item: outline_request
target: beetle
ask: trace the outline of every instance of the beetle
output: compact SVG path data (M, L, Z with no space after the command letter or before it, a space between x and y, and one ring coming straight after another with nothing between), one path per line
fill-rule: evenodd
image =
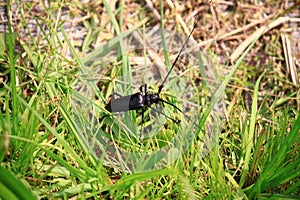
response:
M157 104L161 103L163 104L167 104L173 107L182 113L183 113L182 110L173 104L160 98L160 94L163 88L165 83L173 69L181 54L183 50L187 44L193 32L197 26L197 22L196 20L192 29L180 50L177 55L170 69L159 87L158 92L153 94L149 93L148 92L148 88L146 84L140 87L140 91L134 94L125 96L122 96L118 98L111 98L109 102L106 104L105 109L110 112L112 113L121 112L126 112L130 110L138 110L142 109L142 123L144 123L144 113L149 106L153 111L154 111L165 116L166 117L176 123L180 123L180 120L173 119L173 118L168 116L162 112L156 109L151 107L152 104Z

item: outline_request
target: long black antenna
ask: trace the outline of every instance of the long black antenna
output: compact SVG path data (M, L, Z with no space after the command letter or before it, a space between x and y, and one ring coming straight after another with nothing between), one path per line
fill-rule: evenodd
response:
M188 38L185 41L183 45L178 53L178 54L171 67L167 74L162 83L159 87L158 94L160 93L164 85L164 84L169 76L174 67L182 52L186 45L194 30L197 26L198 21L197 20L194 24L194 25L189 35L188 34Z

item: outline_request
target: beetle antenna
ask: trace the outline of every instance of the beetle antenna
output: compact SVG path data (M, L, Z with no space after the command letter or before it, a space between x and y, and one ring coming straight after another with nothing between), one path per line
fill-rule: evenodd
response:
M163 103L165 103L173 107L178 110L182 113L183 113L182 110L175 105L169 102L159 98L159 102L160 101Z
M180 123L180 120L177 120L171 117L170 117L161 111L153 107L150 107L152 111L153 109L154 112L158 112L157 113L162 115L171 120L175 123L178 124Z
M174 62L173 62L171 67L167 74L162 83L159 87L158 94L160 93L164 85L164 84L169 76L174 67L180 56L187 43L193 32L197 26L198 21L197 20L194 24L194 25L191 31L188 36L188 37L185 41L183 45L178 53L178 54L175 59Z

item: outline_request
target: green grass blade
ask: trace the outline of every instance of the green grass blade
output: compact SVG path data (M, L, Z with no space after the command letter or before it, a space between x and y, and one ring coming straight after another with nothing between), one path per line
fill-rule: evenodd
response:
M247 135L244 137L247 141L244 143L246 144L245 151L245 157L244 164L242 172L241 180L240 181L240 185L243 185L248 172L249 172L249 166L251 158L250 159L251 153L251 151L253 147L253 143L254 137L255 126L257 115L257 109L258 93L259 85L262 78L265 73L263 73L258 79L256 82L253 95L252 102L251 118L250 119L249 131L247 132L246 130Z
M24 100L20 97L18 97L18 99L28 110L32 112L35 117L53 134L56 138L66 149L78 162L80 166L86 169L86 172L89 172L90 174L94 174L95 172L89 169L86 164L70 146L57 132L49 123L47 123L45 119L35 110L30 107L25 100Z
M127 55L126 54L126 50L124 45L124 41L120 38L122 37L117 37L121 39L118 42L119 46L118 51L118 57L120 56L122 61L122 65L123 65L120 76L122 77L122 81L123 81L127 83L132 83L132 79L131 70ZM103 3L106 9L111 21L117 36L122 35L122 33L119 25L115 17L115 16L111 10L109 5L107 1L105 0L103 0ZM122 93L125 95L126 95L126 86L124 85Z
M163 18L164 17L161 17L160 22L161 35L162 41L163 50L165 61L165 65L168 67L167 72L171 67L171 63L169 58L167 46L165 36L165 32ZM160 1L160 12L161 16L163 16L164 15L163 10L164 12L163 7L163 1Z
M30 200L37 199L36 196L35 196L17 179L8 171L1 166L0 167L0 196L4 199L11 199L9 200L19 199Z
M12 117L13 119L12 134L15 135L17 134L18 124L18 110L19 106L18 104L16 88L17 88L16 81L17 78L16 73L17 75L15 64L16 59L15 58L14 47L15 43L13 31L11 25L11 20L10 16L12 16L10 12L11 10L10 1L6 1L6 8L8 20L8 29L9 33L7 35L7 42L8 48L7 46L9 58L10 72L10 83L11 89L12 109Z
M255 183L251 188L247 188L247 190L250 189L247 193L249 198L252 198L264 191L271 187L269 186L275 187L281 184L283 184L290 180L297 179L300 175L299 167L300 165L300 158L299 154L294 158L294 162L285 161L290 152L292 147L295 143L299 145L300 121L300 113L298 113L298 117L294 122L291 130L285 139L277 142L281 143L279 147L278 151L274 152L274 155L270 161L262 171L260 175ZM294 193L300 192L295 185L299 185L299 180L293 187L294 191L288 191Z
M212 110L214 106L222 95L224 94L225 88L229 81L233 76L245 57L252 48L258 39L260 38L261 34L259 34L256 39L252 42L241 56L228 74L222 82L214 94L211 100L211 101L205 110L202 116L199 121L198 125L198 129L195 134L199 134L200 132L201 127L203 126L207 118ZM260 32L263 33L263 32L264 31Z

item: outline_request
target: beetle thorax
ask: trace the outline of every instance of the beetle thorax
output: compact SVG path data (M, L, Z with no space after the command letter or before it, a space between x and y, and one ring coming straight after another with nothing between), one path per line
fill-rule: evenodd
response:
M159 98L160 99L158 94L148 94L144 96L144 105L148 106L147 105L155 104L159 102Z

